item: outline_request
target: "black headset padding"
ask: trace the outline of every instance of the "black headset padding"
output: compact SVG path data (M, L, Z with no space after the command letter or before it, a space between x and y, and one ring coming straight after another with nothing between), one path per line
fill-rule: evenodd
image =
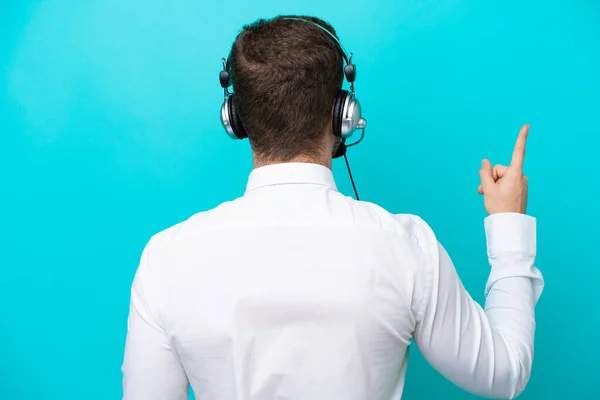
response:
M341 133L343 114L343 107L349 92L345 90L340 90L335 100L333 110L332 122L332 126L333 134L338 137L341 137Z
M332 157L334 159L339 158L345 155L347 150L347 147L343 139L339 144L338 147L334 153Z
M247 138L246 132L239 118L234 102L234 96L232 95L227 99L228 103L229 115L232 129L234 133L238 139L242 139Z

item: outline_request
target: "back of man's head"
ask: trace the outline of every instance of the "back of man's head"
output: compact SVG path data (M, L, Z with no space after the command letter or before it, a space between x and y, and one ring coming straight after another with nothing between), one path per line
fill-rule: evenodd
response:
M327 133L332 134L330 125L332 106L343 81L343 68L340 50L334 40L327 33L310 23L278 17L270 20L260 20L244 27L234 43L231 56L232 82L235 93L237 110L257 158L274 162L285 162L301 157L310 157L320 153ZM328 23L316 18L303 16L302 18L317 23L335 35L335 31Z

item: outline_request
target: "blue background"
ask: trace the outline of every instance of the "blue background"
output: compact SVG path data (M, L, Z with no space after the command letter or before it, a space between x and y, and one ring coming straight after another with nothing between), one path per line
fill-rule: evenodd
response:
M485 1L303 0L293 5L273 0L253 2L72 0L20 1L0 4L0 399L119 399L121 395L121 367L131 282L143 247L152 234L197 213L241 194L252 165L248 143L233 143L222 130L217 116L223 95L217 80L221 60L241 26L258 18L293 12L320 16L334 25L358 66L357 92L370 125L364 142L349 154L362 199L379 203L393 212L419 214L432 226L452 256L467 289L481 302L488 271L484 243L482 199L476 193L481 158L488 157L495 163L508 163L516 136L523 122L532 124L525 169L530 178L530 213L538 218L538 265L545 275L547 286L536 313L539 319L533 375L523 399L600 399L598 372L600 316L597 295L600 278L598 247L599 206L598 151L600 140L600 1ZM443 379L415 351L409 365L405 399L473 399ZM336 162L334 169L340 190L352 194L343 162Z

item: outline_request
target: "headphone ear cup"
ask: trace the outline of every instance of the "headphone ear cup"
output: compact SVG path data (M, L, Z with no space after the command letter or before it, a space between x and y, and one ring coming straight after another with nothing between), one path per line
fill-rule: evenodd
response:
M242 123L237 112L234 101L234 95L230 95L228 99L228 106L231 125L233 132L238 139L244 139L248 137Z
M333 134L337 137L342 137L342 130L343 108L347 97L349 92L345 90L340 90L334 102L333 112L332 119L332 126Z

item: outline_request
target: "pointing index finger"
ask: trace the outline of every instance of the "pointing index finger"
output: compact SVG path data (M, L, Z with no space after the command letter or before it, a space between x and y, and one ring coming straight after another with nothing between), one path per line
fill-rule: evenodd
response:
M529 130L529 125L525 124L521 129L514 149L511 164L511 166L522 169L524 161L526 142Z

